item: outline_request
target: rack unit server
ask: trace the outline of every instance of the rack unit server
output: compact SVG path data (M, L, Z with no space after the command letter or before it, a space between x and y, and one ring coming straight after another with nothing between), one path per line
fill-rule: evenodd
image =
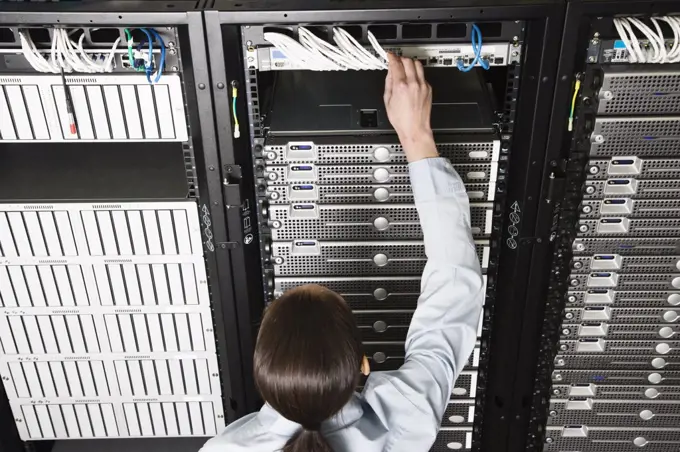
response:
M206 141L215 133L204 125L210 124L211 110L197 111L198 98L209 106L210 100L193 84L205 86L207 74L197 72L206 65L201 13L172 13L149 29L144 15L127 15L124 30L120 14L97 14L92 19L65 14L33 15L3 13L0 25L2 61L0 65L0 158L3 162L0 190L0 373L18 435L25 441L117 438L204 437L215 435L234 414L233 405L223 401L232 396L223 313L230 309L221 303L215 249L223 241L219 218L211 222L213 204L220 207L220 190L211 192L207 174L216 157L206 150ZM83 51L69 50L68 39ZM3 425L3 431L11 431L15 426Z
M675 194L680 184L680 160L677 146L680 105L675 98L680 82L677 65L633 64L616 27L630 9L631 21L649 21L652 13L658 17L673 13L678 4L663 3L663 11L649 11L648 5L633 2L622 10L613 11L597 3L573 8L573 23L580 23L583 37L562 63L565 72L575 68L569 95L573 102L573 132L566 120L559 127L567 157L562 185L564 193L553 231L561 235L554 250L553 266L541 339L532 415L528 437L528 449L550 451L648 450L665 451L675 450L680 441L675 416L680 408L677 385L677 326L680 297L680 261L678 255L680 217Z

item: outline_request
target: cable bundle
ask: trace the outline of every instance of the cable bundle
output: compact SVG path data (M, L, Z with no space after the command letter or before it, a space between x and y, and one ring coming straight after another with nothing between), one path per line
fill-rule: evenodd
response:
M368 38L377 56L367 50L342 28L333 28L333 38L335 46L319 38L307 29L299 26L298 30L299 42L283 33L269 32L264 33L264 39L274 45L294 65L298 67L316 71L361 70L378 70L387 69L387 55L373 34L369 30Z
M20 38L23 55L32 67L39 72L58 74L62 72L104 73L113 71L113 60L120 38L116 40L106 57L101 56L98 61L87 54L83 48L84 32L80 37L77 43L70 39L70 35L76 30L69 32L65 29L59 28L53 28L51 46L48 59L39 51L28 33L22 30L18 32Z
M630 17L614 18L614 24L628 52L628 58L630 63L675 63L680 62L680 18L673 16L665 16L661 17L650 17L654 30L639 19L634 17ZM666 22L673 31L673 43L669 46L666 45L666 39L659 24L660 21ZM647 45L642 44L635 34L633 27L640 31L647 39Z

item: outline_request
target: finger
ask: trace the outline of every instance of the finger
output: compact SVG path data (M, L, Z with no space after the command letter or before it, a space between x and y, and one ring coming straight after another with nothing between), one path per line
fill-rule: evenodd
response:
M389 98L390 100L392 93L393 81L392 70L389 68L393 66L390 64L388 67L388 69L385 81L384 98L385 104L389 103ZM388 54L388 61L390 58L390 54Z
M424 71L424 68L422 64L419 60L416 60L415 63L416 74L418 82L421 85L425 85L426 83Z
M402 59L392 54L388 53L389 63L389 67L388 71L391 73L392 81L393 86L398 83L406 80L406 76L402 62Z
M406 79L409 83L413 82L417 82L417 78L415 66L413 60L409 58L402 58L402 63L404 70Z

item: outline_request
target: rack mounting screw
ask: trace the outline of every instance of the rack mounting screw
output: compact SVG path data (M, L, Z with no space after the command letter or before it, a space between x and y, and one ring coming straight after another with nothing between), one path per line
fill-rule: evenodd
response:
M600 170L598 166L591 166L588 171L589 171L589 173L594 175L599 173Z
M563 359L559 359L556 361L556 365L560 366L564 366L565 364L565 360Z
M571 294L568 298L568 302L573 303L577 301L576 296L572 295Z
M217 85L216 85L218 89L224 89L225 85L223 82L218 82Z
M579 270L577 269L581 269L583 267L583 263L579 261L577 261L573 263L573 268Z
M248 40L247 42L246 40L246 45L248 46L252 46L253 42L252 44L252 41Z
M589 63L593 63L596 62L596 58L594 56L590 56L589 58L588 56L588 61Z
M562 334L564 335L568 335L572 332L570 330L565 328L565 329L562 330Z
M176 49L169 49L169 54L172 55L176 55L177 52Z
M565 314L565 318L569 320L574 318L574 314L570 312Z
M583 224L579 226L579 231L583 233L588 232L589 228L589 226L585 224Z
M552 409L549 413L550 416L555 416L557 415L557 411L553 410Z
M198 86L198 87L200 90L204 90L206 87L207 86L203 83L199 83Z
M563 345L560 345L560 350L562 351L566 351L568 348L569 347L565 344L561 344Z
M582 207L582 211L584 214L588 214L592 212L592 207L588 205Z
M579 251L583 251L587 248L586 247L584 244L580 243L576 245L576 250Z
M594 186L587 186L585 190L586 193L589 194L594 194L596 190Z
M559 381L561 381L563 378L561 374L555 374L554 376L554 380Z
M179 70L178 66L172 66L172 71L177 72Z
M549 437L545 439L546 443L551 444L553 443L553 439Z
M553 389L553 392L552 390L553 395L560 395L561 393L562 392L558 389Z
M570 285L574 286L578 286L579 284L579 280L575 278L570 281Z

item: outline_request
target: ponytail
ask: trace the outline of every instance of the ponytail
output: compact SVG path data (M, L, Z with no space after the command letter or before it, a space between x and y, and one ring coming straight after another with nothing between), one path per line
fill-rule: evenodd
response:
M333 450L319 430L310 430L303 428L296 433L286 444L283 449L283 452L333 452Z
M332 448L320 431L322 423L340 411L351 398L359 382L361 363L364 355L358 329L351 310L339 295L323 287L310 285L297 288L286 293L269 306L262 321L254 354L254 376L256 385L264 400L282 416L303 426L284 446L283 452L333 452Z

